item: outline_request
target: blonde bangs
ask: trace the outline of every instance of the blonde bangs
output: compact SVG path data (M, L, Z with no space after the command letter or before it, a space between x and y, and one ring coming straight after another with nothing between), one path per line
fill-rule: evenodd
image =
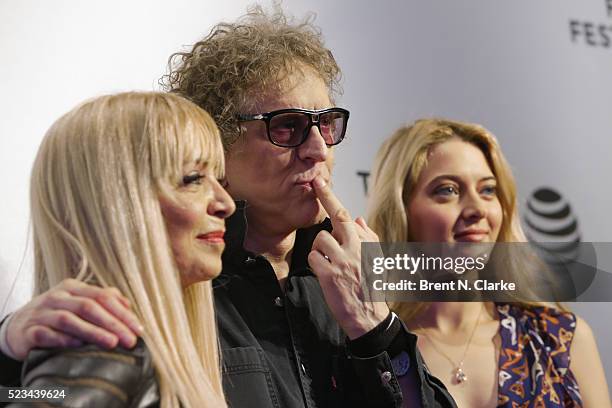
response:
M225 174L224 151L219 131L215 123L209 114L191 102L185 103L185 99L176 95L165 94L164 109L160 110L156 104L156 111L149 116L145 130L151 135L150 140L151 146L149 147L151 164L152 179L159 182L163 181L175 184L179 182L184 175L184 166L189 163L206 163L218 178L223 178ZM182 103L176 103L179 97Z

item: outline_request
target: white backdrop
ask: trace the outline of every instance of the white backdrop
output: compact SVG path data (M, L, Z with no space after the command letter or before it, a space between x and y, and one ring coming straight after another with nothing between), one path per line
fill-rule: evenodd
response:
M609 108L612 91L612 31L611 0L555 0L492 2L487 0L373 1L286 0L283 7L299 17L309 10L318 13L317 23L344 71L345 94L339 103L352 111L347 139L337 150L335 189L354 215L365 212L364 180L355 173L369 170L377 147L398 126L424 116L442 116L481 123L497 135L517 177L522 202L538 187L547 186L556 189L571 206L583 241L612 241L612 218L607 216L612 200L609 177L612 173L612 115ZM85 98L114 91L158 89L157 80L164 72L168 56L201 38L219 20L232 20L245 12L248 1L217 2L209 0L144 1L0 0L0 111L2 115L0 126L0 301L4 314L28 300L31 286L31 262L28 248L28 182L31 163L44 132L57 117ZM612 372L612 329L609 324L610 303L572 306L594 327L610 383Z

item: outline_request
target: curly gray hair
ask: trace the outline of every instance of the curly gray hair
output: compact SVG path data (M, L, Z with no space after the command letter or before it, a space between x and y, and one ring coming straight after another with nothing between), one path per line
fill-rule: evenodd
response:
M285 76L304 67L311 69L321 77L329 89L331 98L341 92L340 82L341 72L331 52L324 46L320 29L313 25L314 15L310 15L300 22L296 23L285 15L277 5L272 14L267 14L260 6L250 7L246 14L234 23L221 23L215 26L205 38L195 44L189 52L177 52L169 58L169 73L159 81L165 90L177 93L191 100L211 114L220 129L224 145L226 149L235 141L240 133L236 114L245 108L251 97L257 92L278 91Z

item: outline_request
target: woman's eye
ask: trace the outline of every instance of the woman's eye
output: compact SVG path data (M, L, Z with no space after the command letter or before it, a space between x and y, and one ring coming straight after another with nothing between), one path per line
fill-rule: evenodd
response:
M435 195L444 196L449 196L454 194L458 194L458 189L454 186L449 185L445 185L437 188L433 191Z
M186 185L197 184L201 184L201 180L205 177L204 175L197 173L193 173L195 174L190 174L183 177L183 185L188 186Z
M494 196L497 194L497 187L495 186L485 186L481 191L482 194Z
M218 181L218 183L225 189L227 188L229 184L226 178L220 178L216 180Z

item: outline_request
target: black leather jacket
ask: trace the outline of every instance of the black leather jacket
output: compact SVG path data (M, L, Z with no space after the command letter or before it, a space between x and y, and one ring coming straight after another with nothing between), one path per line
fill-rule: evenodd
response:
M53 406L66 407L116 407L147 408L159 406L159 392L151 357L143 341L139 339L136 346L130 350L119 347L109 351L92 345L71 349L38 349L30 352L23 366L23 386L35 389L61 387L66 389L65 398L52 401ZM32 407L31 403L13 403L8 407Z

